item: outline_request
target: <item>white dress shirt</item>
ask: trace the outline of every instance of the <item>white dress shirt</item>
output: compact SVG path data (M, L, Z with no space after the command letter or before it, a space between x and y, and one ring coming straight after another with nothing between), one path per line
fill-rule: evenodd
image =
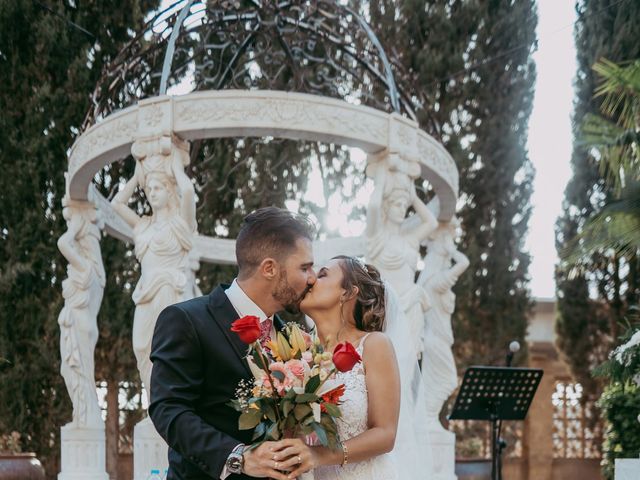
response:
M268 317L242 289L239 285L236 278L225 292L225 293L233 307L239 315L239 318L250 315L258 317L261 322L265 321ZM219 479L224 480L230 475L225 464L225 466ZM271 338L275 338L275 329L273 325L270 334Z
M249 315L258 317L261 323L267 319L268 317L260 308L242 289L239 285L236 278L225 292L225 293L234 308L239 315L240 318ZM272 329L270 333L271 338L275 338L275 329L272 325Z

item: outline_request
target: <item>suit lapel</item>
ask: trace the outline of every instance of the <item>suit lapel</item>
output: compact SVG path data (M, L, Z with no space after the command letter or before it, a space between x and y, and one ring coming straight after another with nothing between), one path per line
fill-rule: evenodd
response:
M218 286L209 296L208 308L211 315L225 337L233 349L249 376L252 376L246 358L248 350L248 345L241 341L239 337L230 330L232 322L240 317L233 307L225 293L223 286Z
M286 324L278 314L273 315L273 324L276 331L276 332L280 332L284 333L284 329L286 325Z

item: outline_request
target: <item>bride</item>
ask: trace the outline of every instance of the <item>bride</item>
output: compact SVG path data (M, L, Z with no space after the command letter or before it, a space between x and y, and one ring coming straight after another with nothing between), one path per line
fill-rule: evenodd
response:
M351 372L338 373L338 378L344 382L345 392L341 405L342 416L337 422L342 449L333 450L320 446L309 446L299 439L287 439L280 441L273 458L281 470L291 471L287 478L294 478L314 468L314 480L395 480L399 478L392 454L398 426L401 384L397 360L391 341L383 332L385 328L385 287L376 268L350 257L338 256L319 270L316 283L302 301L301 310L314 320L319 338L331 350L340 342L346 341L352 344L363 359Z

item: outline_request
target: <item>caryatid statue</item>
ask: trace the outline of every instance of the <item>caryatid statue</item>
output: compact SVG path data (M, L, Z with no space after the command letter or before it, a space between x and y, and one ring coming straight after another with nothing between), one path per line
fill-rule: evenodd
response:
M192 298L200 293L195 282L193 246L197 228L195 213L195 194L193 184L184 171L184 166L189 163L189 144L175 137L163 136L148 140L136 141L132 147L132 154L136 160L135 174L112 200L112 206L133 229L135 253L141 267L141 276L131 297L136 305L133 326L133 348L141 377L148 395L152 365L149 357L155 324L160 312L169 305ZM126 205L138 186L142 188L151 207L153 214L140 216Z
M457 372L452 350L454 339L451 320L455 307L455 295L451 289L469 265L469 261L465 255L456 249L454 240L456 233L456 220L440 224L427 240L427 253L424 260L425 264L417 283L423 287L429 297L430 307L425 316L426 323L422 369L423 378L426 386L425 393L429 422L440 426L439 415L444 403L455 389L457 385Z
M367 209L367 260L379 269L383 277L394 289L404 310L410 333L414 343L410 347L417 359L423 350L424 315L429 307L428 298L423 288L415 283L415 279L420 245L437 226L437 221L433 213L417 196L414 181L419 175L420 170L418 164L407 161L396 155L392 154L378 159L369 160L368 173L374 180L374 189ZM420 221L411 221L407 216L408 207L413 207Z
M94 353L99 334L97 320L105 285L105 274L100 247L101 228L99 215L94 205L86 201L74 201L64 197L63 202L63 213L68 229L58 240L58 248L68 262L67 277L62 283L64 305L58 318L60 328L61 374L65 381L73 406L73 419L70 426L80 428L105 428L103 422L96 392Z

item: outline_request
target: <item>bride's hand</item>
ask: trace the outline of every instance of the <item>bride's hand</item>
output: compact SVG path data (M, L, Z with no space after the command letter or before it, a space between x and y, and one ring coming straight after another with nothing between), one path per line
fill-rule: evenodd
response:
M290 470L288 478L293 479L300 475L313 469L318 466L318 458L314 449L306 444L300 439L295 438L293 439L286 439L276 442L274 460L278 461L279 469L287 471Z

